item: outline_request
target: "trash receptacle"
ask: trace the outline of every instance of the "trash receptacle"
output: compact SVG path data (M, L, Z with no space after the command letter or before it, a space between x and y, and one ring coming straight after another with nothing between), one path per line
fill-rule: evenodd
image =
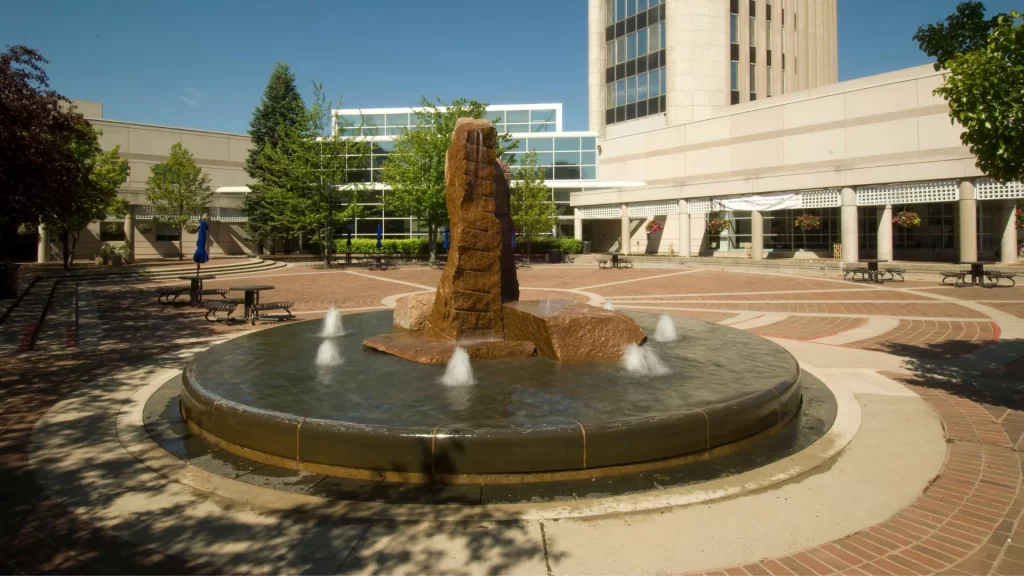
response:
M549 262L554 263L561 263L562 259L561 258L561 250L556 248L549 251Z
M13 299L18 297L18 273L20 265L12 263L0 263L0 299Z
M585 241L583 242L583 246L582 253L585 254L591 254L591 242L589 241Z

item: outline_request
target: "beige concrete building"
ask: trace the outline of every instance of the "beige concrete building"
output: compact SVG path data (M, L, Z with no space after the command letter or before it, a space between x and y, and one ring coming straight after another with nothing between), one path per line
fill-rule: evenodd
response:
M100 143L105 151L120 145L120 155L129 161L130 173L118 195L130 203L129 214L123 218L110 217L101 222L94 222L82 232L76 248L75 258L92 258L104 243L116 247L126 244L134 245L135 258L177 257L179 253L177 231L156 222L153 211L146 198L146 181L150 175L152 166L167 159L172 145L179 142L192 153L197 164L210 178L214 196L207 210L211 243L210 256L250 254L242 227L246 219L240 208L250 179L243 168L250 144L249 136L192 129L176 128L104 119L101 102L75 101L75 105L94 127L102 132ZM58 241L42 229L38 261L60 260ZM190 258L195 248L195 235L184 231L183 246L186 258Z
M1018 237L1012 212L1024 196L1021 183L998 184L978 172L973 155L959 142L960 128L950 122L946 102L932 93L943 78L928 65L837 84L835 0L753 0L730 3L726 0L671 0L636 4L657 10L667 32L661 76L669 79L654 113L619 116L619 108L608 108L609 70L603 69L609 50L605 41L618 42L619 23L607 14L622 4L628 8L629 0L590 0L590 128L601 133L599 178L608 181L644 181L644 186L572 194L576 237L590 242L594 251L745 257L840 257L850 264L861 258L974 261L984 257L1016 262ZM726 53L720 35L739 42L740 75L727 92L719 78L719 55ZM892 222L901 211L919 214L921 226L904 228ZM738 16L738 35L728 36L730 27L722 24L726 10ZM812 230L797 226L804 214L818 221ZM773 32L763 42L745 26ZM647 235L647 224L659 221L664 229ZM709 233L708 223L728 226L720 233ZM784 61L775 54L785 55L785 74L773 72Z

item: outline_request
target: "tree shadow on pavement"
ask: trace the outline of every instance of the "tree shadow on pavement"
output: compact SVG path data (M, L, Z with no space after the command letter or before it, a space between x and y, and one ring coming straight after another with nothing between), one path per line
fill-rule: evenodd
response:
M133 381L141 381L167 368L181 368L195 346L209 344L242 328L204 322L201 310L160 306L148 290L132 287L96 288L97 304L103 325L102 342L68 354L0 359L0 504L0 572L49 573L233 573L237 572L318 573L351 572L485 574L545 571L545 563L564 557L542 538L539 522L491 517L472 506L429 513L412 521L374 520L350 517L346 502L324 500L322 505L302 505L283 510L268 510L185 488L152 472L118 445L89 444L95 437L113 438L117 415L132 392L113 373L133 368ZM40 418L61 400L66 400L58 417ZM34 441L46 446L46 451L33 453ZM117 515L100 513L111 506L121 511Z

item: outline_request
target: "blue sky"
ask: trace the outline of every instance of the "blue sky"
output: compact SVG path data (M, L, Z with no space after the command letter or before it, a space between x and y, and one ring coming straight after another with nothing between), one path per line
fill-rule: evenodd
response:
M343 0L321 1L218 0L161 2L156 0L0 0L0 48L21 43L40 50L51 62L47 68L53 87L68 97L102 101L106 118L244 133L275 61L289 63L305 96L310 96L310 80L320 80L331 97L343 96L345 107L412 106L421 95L443 98L466 97L497 104L563 102L565 130L586 130L586 0ZM918 25L940 20L953 11L958 0L839 0L840 80L865 76L928 62L911 38ZM989 12L1020 9L1020 0L985 0Z

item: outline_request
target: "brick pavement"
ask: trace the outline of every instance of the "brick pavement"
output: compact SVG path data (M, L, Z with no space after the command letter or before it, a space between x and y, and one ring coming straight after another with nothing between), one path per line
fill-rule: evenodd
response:
M1021 450L1024 439L1024 413L1019 388L1024 358L986 374L1010 383L999 398L988 389L951 385L947 374L929 375L929 365L921 362L914 377L895 374L937 409L950 443L944 470L914 505L881 524L834 542L782 558L722 570L727 574L1024 574L1024 541ZM40 356L0 359L0 498L6 512L0 518L0 572L77 572L174 573L211 571L210 567L174 558L102 533L85 519L71 516L39 488L28 466L28 442L35 420L69 392L117 368L229 332L264 329L269 326L228 326L202 321L202 311L183 307L157 305L149 287L95 287L97 310L105 327L102 345L52 359ZM810 279L718 272L702 272L653 278L676 271L651 269L608 271L537 267L519 272L523 287L578 288L604 282L634 281L592 290L602 294L642 297L646 294L698 294L733 293L738 301L724 308L763 311L814 310L824 314L891 314L942 317L975 317L980 313L950 303L914 304L885 301L905 299L899 291L877 289L853 292L821 292L844 287L839 283ZM253 277L225 279L225 283L274 283L274 298L301 300L308 311L332 302L344 308L379 306L381 297L417 289L391 281L435 285L440 272L412 268L367 274L381 278L296 267ZM974 348L995 335L988 321L905 321L882 337L853 344L926 358ZM854 327L862 318L793 317L756 330L766 335L804 340ZM718 322L736 314L695 303L699 311L669 311L673 314ZM793 303L777 305L751 303L765 298L743 293L775 290L810 291L770 297ZM567 297L567 293L548 290L524 290L524 298ZM843 293L860 300L868 292L877 303L843 304ZM984 301L998 291L961 290ZM800 304L803 299L834 299L834 304Z

